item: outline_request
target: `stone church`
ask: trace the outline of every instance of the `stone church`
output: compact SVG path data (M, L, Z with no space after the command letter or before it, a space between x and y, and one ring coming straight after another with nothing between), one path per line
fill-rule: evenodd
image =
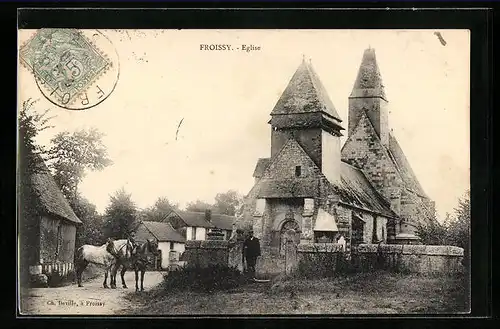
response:
M271 112L271 157L258 159L254 172L255 184L246 197L243 213L239 220L241 226L252 227L255 235L260 239L263 252L278 255L283 253L283 243L286 231L295 230L295 243L336 242L339 237L344 237L346 252L359 243L376 243L383 241L387 243L410 244L420 243L415 233L418 224L434 220L435 206L423 190L400 146L391 131L388 118L388 103L374 49L365 49L359 70L349 100L347 131L347 140L341 148L340 138L345 132L344 125L311 63L303 60Z

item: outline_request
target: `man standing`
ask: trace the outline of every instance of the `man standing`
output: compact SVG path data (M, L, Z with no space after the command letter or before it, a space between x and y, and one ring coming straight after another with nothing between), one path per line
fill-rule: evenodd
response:
M260 248L260 244L259 239L253 236L253 232L251 229L249 232L249 236L244 242L243 246L243 250L244 256L246 261L249 274L251 274L253 279L255 277L255 267L257 259L261 254Z

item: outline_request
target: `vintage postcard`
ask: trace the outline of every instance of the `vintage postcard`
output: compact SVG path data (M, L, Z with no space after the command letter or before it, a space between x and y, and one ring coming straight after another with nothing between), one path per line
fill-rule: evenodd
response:
M470 244L469 149L470 33L466 30L109 30L47 28L18 30L18 114L19 121L18 193L18 303L20 315L142 315L159 315L414 314L467 314L470 310Z

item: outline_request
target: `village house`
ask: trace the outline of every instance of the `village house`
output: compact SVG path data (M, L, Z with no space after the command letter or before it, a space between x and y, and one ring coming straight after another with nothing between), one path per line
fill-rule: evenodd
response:
M215 214L210 210L208 209L204 212L182 211L174 210L166 217L165 221L167 221L187 239L185 240L207 240L207 233L208 233L215 229L219 230L223 235L223 240L228 240L231 236L233 228L233 224L236 219L235 217L221 214Z
M185 250L185 238L172 227L170 223L166 222L141 221L135 231L135 239L139 242L145 242L148 240L158 239L158 248L160 251L160 256L159 256L153 260L154 268L158 270L167 269L171 265L179 265L179 258Z
M347 253L359 243L387 243L410 244L420 243L415 231L418 224L434 220L435 209L434 202L425 194L389 126L388 113L388 101L376 59L375 50L370 48L365 50L349 101L348 110L347 140L341 148L340 139L344 130L342 121L311 63L305 60L299 66L271 113L271 157L258 159L254 172L255 184L246 197L243 215L238 222L238 227L246 229L253 228L255 236L261 239L263 254L282 255L286 231L295 230L295 243L336 242L340 237L344 242Z
M19 205L20 241L20 253L21 271L28 269L31 278L44 275L49 278L56 273L60 277L64 277L73 271L76 233L77 227L82 224L58 187L52 175L42 159L38 157L37 168L31 171L22 189L24 195Z

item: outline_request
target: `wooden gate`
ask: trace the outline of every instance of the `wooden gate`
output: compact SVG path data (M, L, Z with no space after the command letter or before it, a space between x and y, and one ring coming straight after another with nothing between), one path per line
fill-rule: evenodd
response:
M297 265L298 260L297 259L297 232L293 229L289 229L285 232L284 239L284 243L285 265L285 272L287 275L293 273Z

